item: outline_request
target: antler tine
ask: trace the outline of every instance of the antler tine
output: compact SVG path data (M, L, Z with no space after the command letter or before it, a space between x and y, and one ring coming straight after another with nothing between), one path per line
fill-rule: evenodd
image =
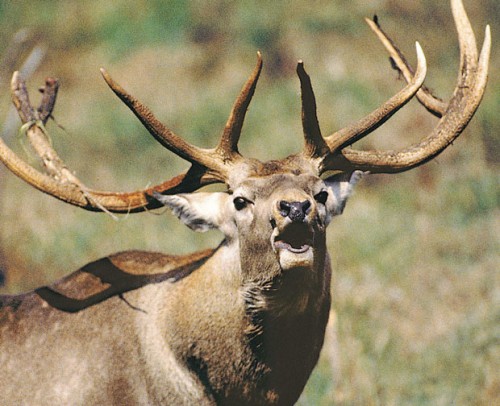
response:
M416 50L418 62L416 73L407 86L374 111L357 122L349 126L342 129L326 138L326 142L332 152L338 151L368 135L383 124L401 108L408 103L421 87L425 79L427 69L425 56L418 42L416 44Z
M369 26L379 39L390 55L391 60L394 64L396 69L400 72L408 83L410 83L415 73L415 72L402 53L391 38L382 30L378 18L375 16L373 20L365 18L365 20ZM430 112L434 115L440 118L446 112L447 104L433 94L427 87L423 85L416 94L418 101Z
M224 161L231 160L240 155L239 154L237 145L240 137L243 124L248 107L254 94L259 77L262 70L262 57L260 52L257 52L257 64L250 76L244 85L240 93L233 106L219 143L216 149L217 153L222 156Z
M101 67L101 72L104 79L111 89L120 99L136 116L150 133L158 142L171 151L182 158L192 163L200 163L204 164L206 151L190 144L174 133L166 127L158 120L147 106L143 105L140 101L130 94L122 87Z
M297 67L297 73L299 77L301 86L302 110L302 123L305 143L304 152L305 157L312 159L325 156L330 151L322 135L317 117L315 96L313 90L310 78L306 72L302 61L299 61Z
M451 7L457 30L460 50L460 67L458 79L459 84L463 80L462 77L474 72L478 64L478 56L477 45L475 35L463 5L462 0L451 0Z
M471 26L461 0L450 0L458 34L461 55L458 81L452 97L449 103L445 114L431 133L417 144L400 151L357 151L350 149L345 149L335 157L331 157L330 163L339 167L360 169L380 173L395 173L411 169L430 160L439 154L459 136L473 116L479 105L483 96L488 76L488 68L491 45L491 37L489 25L486 27L484 40L481 52L478 59L475 40Z

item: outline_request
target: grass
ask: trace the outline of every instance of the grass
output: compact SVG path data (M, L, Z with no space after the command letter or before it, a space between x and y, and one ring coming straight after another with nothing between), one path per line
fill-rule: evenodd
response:
M360 1L268 2L151 2L75 2L46 0L37 2L4 2L0 4L0 32L5 39L24 26L31 29L33 39L48 46L46 59L29 84L33 94L46 75L59 76L62 87L54 115L66 131L50 123L48 129L59 152L85 183L98 189L129 190L160 182L187 166L157 145L106 87L97 72L104 65L117 80L151 107L164 122L188 140L205 147L215 144L236 94L254 65L257 47L263 52L265 68L244 127L240 150L246 155L267 159L283 157L301 149L299 86L294 72L296 59L302 58L315 86L320 120L325 134L365 115L403 86L388 66L388 59L361 20L377 12L384 27L393 33L413 61L413 40L420 40L428 58L428 85L447 98L456 79L457 53L454 31L447 2L364 2ZM323 355L299 403L303 405L491 405L500 399L499 361L500 357L499 248L498 120L500 79L493 73L481 108L459 141L432 163L402 175L369 177L361 184L344 213L329 227L329 247L335 271L332 287L334 323L330 326ZM1 292L20 292L50 282L98 257L130 248L182 253L217 244L219 234L193 234L169 215L137 214L114 220L107 216L79 211L32 189L0 169L0 259L8 275ZM437 123L418 104L412 103L361 145L365 147L400 148L418 139ZM480 41L484 23L499 27L500 14L496 0L465 2ZM8 108L7 82L3 80L0 113L3 118ZM499 53L492 53L491 73L500 70ZM21 154L25 154L15 136L8 143ZM5 53L6 42L0 45L0 53Z

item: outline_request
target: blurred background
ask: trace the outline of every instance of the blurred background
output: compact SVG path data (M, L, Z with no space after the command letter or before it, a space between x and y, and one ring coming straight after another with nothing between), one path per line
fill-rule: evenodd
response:
M10 146L33 165L38 163L18 134L19 124L10 107L9 84L11 73L25 63L33 105L38 105L37 89L47 75L59 78L61 85L53 120L46 125L56 149L68 165L87 186L95 189L125 191L153 185L187 168L187 164L157 144L100 79L99 67L105 67L119 83L149 106L164 123L186 139L202 147L215 146L235 98L254 65L257 49L263 52L264 70L244 126L240 149L243 154L264 160L284 157L302 148L299 84L295 74L296 60L303 59L316 91L319 120L325 136L370 112L405 85L396 71L391 69L386 53L362 19L377 14L384 29L394 37L411 62L415 63L414 40L420 41L428 60L427 86L445 100L451 95L458 72L458 47L449 5L447 1L381 0L253 1L112 1L21 0L0 2L0 113L3 136ZM490 81L481 107L466 131L450 148L429 164L404 174L371 176L363 181L344 213L329 226L329 247L334 267L333 293L334 321L320 361L299 403L305 405L491 405L500 401L499 171L500 95L498 40L500 3L496 0L465 1L480 44L486 23L491 24L493 41ZM68 206L29 187L2 167L0 171L0 293L18 293L50 282L104 255L133 248L183 254L219 243L218 233L196 234L179 224L168 212L144 213L113 218ZM395 149L406 146L428 133L438 121L413 101L406 108L357 147Z

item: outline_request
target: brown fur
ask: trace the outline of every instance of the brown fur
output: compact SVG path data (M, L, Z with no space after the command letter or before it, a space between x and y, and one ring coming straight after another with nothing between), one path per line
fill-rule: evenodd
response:
M260 295L272 295L273 290L281 291L283 281L277 281L266 286L248 285L253 297L240 288L240 280L211 263L222 253L209 251L186 257L173 257L141 252L127 252L96 261L51 286L24 295L3 298L0 310L0 335L2 346L0 358L4 373L0 378L3 402L39 404L157 404L264 404L292 404L299 395L318 357L329 307L327 279L324 284L322 293L303 315L295 317L282 316L275 318L266 310L256 305L249 314L248 306L258 303ZM161 364L161 360L187 366L187 371L169 372L180 380L172 383ZM260 336L247 334L253 322L259 323L263 330L272 334ZM290 280L290 295L301 288L301 280ZM192 273L194 263L197 267L204 262L204 268ZM164 346L164 341L170 343L172 355ZM133 281L133 290L122 281ZM140 263L140 269L132 267L136 263ZM158 327L158 318L165 323ZM194 289L198 298L193 300ZM166 307L158 309L162 302Z

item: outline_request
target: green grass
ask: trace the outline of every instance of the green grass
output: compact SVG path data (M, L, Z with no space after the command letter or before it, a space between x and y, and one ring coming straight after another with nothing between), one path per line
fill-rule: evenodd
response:
M365 26L362 17L378 14L384 27L395 35L412 62L414 58L414 40L420 40L427 55L429 75L426 83L446 99L453 89L458 61L455 35L447 3L402 1L394 2L331 1L305 2L177 2L83 1L0 2L0 55L5 53L9 38L21 27L30 27L34 39L47 45L47 58L29 83L33 98L44 77L53 74L62 80L55 116L65 130L47 125L54 143L67 163L88 186L99 189L130 190L160 182L188 166L158 145L108 89L98 74L98 67L105 66L119 82L145 102L174 131L203 148L215 145L234 99L254 65L257 48L264 54L264 71L246 120L240 148L245 155L266 159L283 157L301 149L299 85L295 73L295 60L302 58L316 90L319 117L325 135L373 110L403 86L389 66L383 50ZM403 175L367 177L361 184L342 217L334 220L327 235L334 268L333 291L335 322L330 328L322 357L299 403L303 405L492 405L500 398L499 207L498 155L500 90L500 62L494 41L489 87L478 113L460 139L434 162ZM114 220L107 215L83 212L37 192L3 170L0 174L0 260L7 272L7 283L0 292L17 293L54 280L95 259L113 252L133 248L183 253L218 244L219 234L195 234L178 223L171 215L137 214ZM437 123L417 103L412 103L361 145L365 147L402 148L427 133ZM482 41L484 24L491 23L494 37L500 19L497 0L466 1L478 39ZM0 115L4 117L9 106L6 73L0 70ZM23 149L15 138L8 143L22 155Z

